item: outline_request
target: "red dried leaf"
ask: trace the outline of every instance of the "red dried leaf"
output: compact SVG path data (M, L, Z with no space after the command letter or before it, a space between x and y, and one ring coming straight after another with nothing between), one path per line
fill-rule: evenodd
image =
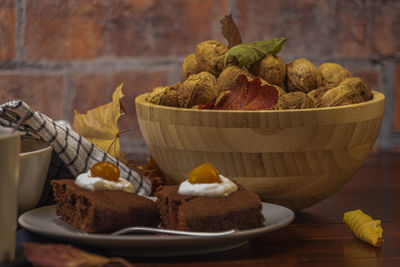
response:
M260 80L256 78L250 82L245 75L239 75L237 79L235 88L230 92L226 94L215 104L214 109L221 110L260 110L269 109L276 105L278 101L278 93L277 89L273 86L266 84L262 85Z
M200 104L198 105L198 109L212 109L214 106L214 102L209 102L211 103L204 104Z

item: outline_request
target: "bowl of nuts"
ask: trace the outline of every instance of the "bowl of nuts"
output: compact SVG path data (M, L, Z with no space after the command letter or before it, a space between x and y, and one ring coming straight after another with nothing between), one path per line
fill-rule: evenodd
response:
M211 162L221 173L258 194L263 201L279 204L295 210L301 210L322 201L337 191L352 178L368 156L379 133L384 107L384 95L371 89L361 78L355 77L345 68L335 63L329 62L316 66L306 58L298 58L286 64L275 52L270 50L253 62L243 62L243 57L237 54L229 64L229 54L232 49L217 41L206 41L196 46L195 53L186 57L183 66L184 81L170 86L160 87L135 99L137 118L142 135L152 157L162 171L174 183L179 183L186 179L191 169L205 162Z

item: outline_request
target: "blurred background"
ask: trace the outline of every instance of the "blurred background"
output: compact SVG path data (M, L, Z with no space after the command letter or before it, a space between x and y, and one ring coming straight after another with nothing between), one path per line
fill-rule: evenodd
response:
M125 96L123 102L129 114L120 118L120 130L131 129L121 135L122 150L131 153L131 158L143 159L148 154L137 125L134 104L134 97L157 86L171 84L182 80L181 65L185 56L194 52L195 44L207 40L217 40L225 42L220 29L220 20L226 15L231 13L240 30L243 42L250 42L284 36L288 38L280 55L286 63L298 57L305 57L317 65L326 62L336 62L349 69L351 73L364 79L373 89L383 92L386 96L385 112L380 133L374 151L400 151L400 1L392 0L267 0L99 0L0 0L0 104L10 99L22 99L35 109L57 120L63 119L72 122L74 108L81 113L111 101L111 96L115 88L123 82Z

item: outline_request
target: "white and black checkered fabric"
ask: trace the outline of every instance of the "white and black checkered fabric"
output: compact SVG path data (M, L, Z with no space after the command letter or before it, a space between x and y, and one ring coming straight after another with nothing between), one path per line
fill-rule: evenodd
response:
M12 127L17 124L20 118L26 117L24 121L20 126L18 130L27 134L43 140L49 143L53 149L53 153L46 183L40 202L38 206L45 205L52 198L50 185L49 183L51 179L62 179L75 177L79 174L87 171L97 162L106 160L114 163L120 168L121 177L126 179L132 183L136 190L136 193L142 195L149 195L152 187L150 180L133 171L124 164L108 154L83 137L76 133L65 124L55 121L48 117L38 112L34 111L24 102L20 100L11 100L0 106L0 125L7 127Z

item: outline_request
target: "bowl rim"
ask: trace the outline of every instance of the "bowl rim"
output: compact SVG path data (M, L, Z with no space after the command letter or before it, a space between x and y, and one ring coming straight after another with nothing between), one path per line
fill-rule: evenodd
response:
M28 138L24 137L26 140L39 142L47 145L46 146L46 147L36 150L24 152L20 152L19 155L20 158L23 158L37 154L39 154L43 152L50 151L52 150L52 146L46 142L41 140L38 140L34 138ZM21 144L23 142L22 138L21 140Z
M187 112L203 112L224 113L280 113L307 112L328 111L337 110L350 109L354 107L359 107L371 105L381 102L384 102L386 97L383 93L372 89L373 98L367 101L361 103L330 107L309 108L303 109L297 109L275 110L222 110L202 109L198 109L175 107L166 106L150 103L145 100L146 96L151 92L147 92L139 95L135 98L135 103L153 108L163 109L170 110L179 110Z

